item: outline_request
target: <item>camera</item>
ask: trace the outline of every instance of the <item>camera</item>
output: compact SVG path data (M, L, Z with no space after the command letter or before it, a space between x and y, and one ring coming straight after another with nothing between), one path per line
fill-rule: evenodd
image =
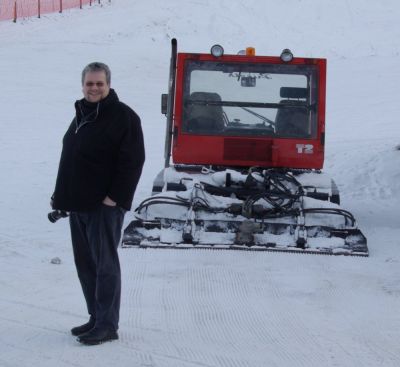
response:
M48 214L48 218L51 223L55 223L57 221L61 218L64 218L69 216L69 213L63 210L55 210L49 213Z

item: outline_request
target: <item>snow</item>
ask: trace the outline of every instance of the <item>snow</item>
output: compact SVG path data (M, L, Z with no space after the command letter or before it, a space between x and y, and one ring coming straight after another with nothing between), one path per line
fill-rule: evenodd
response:
M400 54L400 8L397 0L378 1L366 0L283 0L278 2L211 0L155 0L148 2L114 0L82 10L77 9L16 22L0 22L0 77L2 88L0 103L0 170L1 174L0 223L0 366L139 366L184 367L335 366L394 367L400 365L400 239L399 218L400 190L399 146ZM70 328L86 321L85 306L73 264L67 220L51 224L46 217L54 184L63 134L73 115L73 102L81 96L80 73L84 65L96 59L108 63L113 71L113 85L122 100L132 106L142 118L147 152L145 169L135 197L136 205L150 193L153 179L162 167L165 121L160 112L160 94L167 91L170 37L177 37L179 50L189 52L208 51L212 44L220 43L229 54L252 45L258 54L277 55L288 46L296 55L326 57L328 61L326 155L324 170L335 178L341 192L342 206L353 213L368 241L370 258L210 250L120 249L123 277L120 340L97 347L82 347L69 333ZM127 224L133 217L131 212L126 219Z

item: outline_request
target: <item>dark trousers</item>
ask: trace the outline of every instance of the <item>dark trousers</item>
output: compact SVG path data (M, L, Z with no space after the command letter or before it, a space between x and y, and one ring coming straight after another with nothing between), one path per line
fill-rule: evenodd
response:
M117 249L121 236L121 232L125 210L117 206L113 207L102 204L97 210L86 212L71 212L69 219L75 264L90 316L95 320L96 327L118 330L121 289L121 273Z

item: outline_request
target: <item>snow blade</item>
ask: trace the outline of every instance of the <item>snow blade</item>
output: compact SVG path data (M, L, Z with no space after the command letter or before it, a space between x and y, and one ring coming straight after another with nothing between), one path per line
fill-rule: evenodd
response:
M336 186L332 180L320 172L312 171L294 171L270 169L253 170L245 173L235 170L224 170L178 171L173 167L167 167L158 177L153 188L154 195L142 202L136 209L136 217L123 232L122 247L194 249L199 248L244 250L249 251L272 251L313 254L368 256L367 240L357 227L353 215L338 205L339 198Z
M124 232L122 247L152 248L195 249L205 248L223 250L263 251L301 253L308 254L341 255L361 256L365 257L369 256L366 239L359 229L333 229L315 226L307 227L307 241L299 241L297 235L298 228L294 225L284 225L275 223L237 222L214 222L196 221L195 228L191 228L191 232L185 232L185 221L173 221L164 219L157 221L148 221L136 220L131 222Z

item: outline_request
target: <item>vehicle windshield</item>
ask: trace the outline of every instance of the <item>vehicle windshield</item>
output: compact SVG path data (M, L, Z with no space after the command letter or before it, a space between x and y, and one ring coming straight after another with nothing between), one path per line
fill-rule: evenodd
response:
M315 67L311 65L288 65L233 63L194 61L188 61L186 66L183 105L183 121L182 128L185 133L208 135L240 135L309 138L314 138L316 134L317 90L317 72Z

